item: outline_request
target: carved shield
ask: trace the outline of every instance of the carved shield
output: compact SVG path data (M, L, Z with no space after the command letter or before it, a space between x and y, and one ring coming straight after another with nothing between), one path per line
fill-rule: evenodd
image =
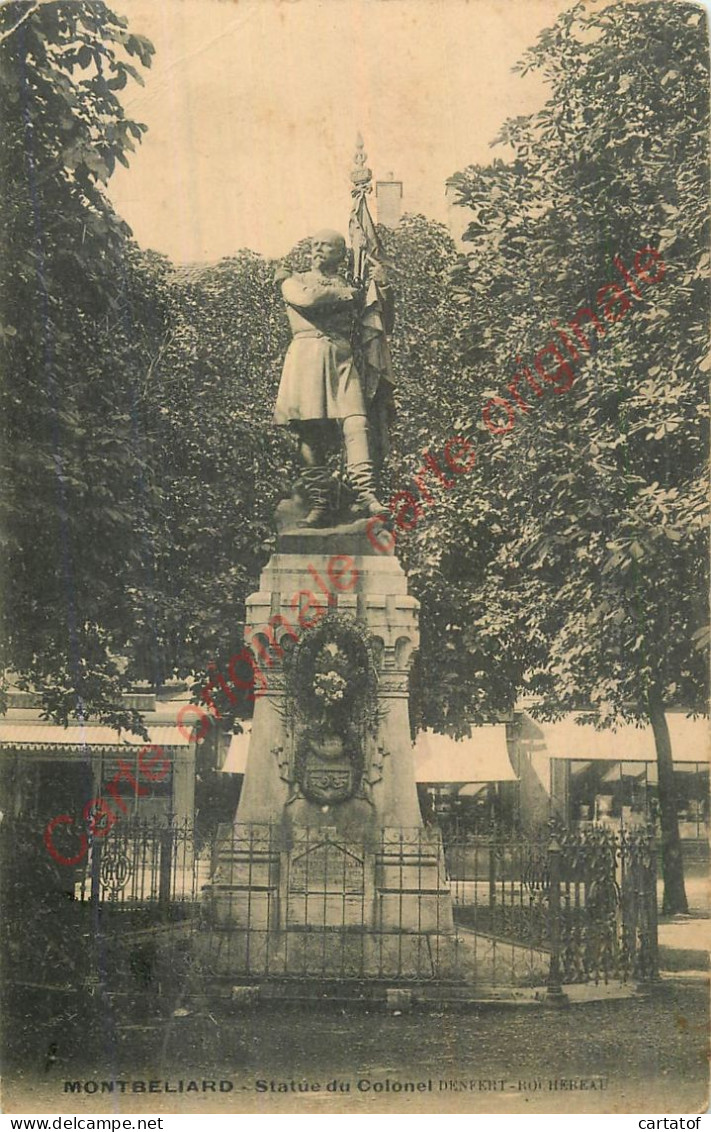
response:
M301 784L302 792L307 799L321 804L325 803L332 804L344 801L352 796L356 787L356 778L353 766L349 763L339 765L327 764L313 758L307 758Z
M353 795L358 785L360 774L342 737L331 734L316 734L312 731L302 736L296 763L296 778L306 799L322 805L343 802Z

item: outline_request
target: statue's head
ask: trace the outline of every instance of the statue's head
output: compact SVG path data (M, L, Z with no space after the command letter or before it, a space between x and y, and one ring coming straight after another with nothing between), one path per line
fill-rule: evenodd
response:
M346 242L343 236L334 230L324 229L316 233L311 239L311 250L312 266L326 273L334 273L343 261L346 255Z

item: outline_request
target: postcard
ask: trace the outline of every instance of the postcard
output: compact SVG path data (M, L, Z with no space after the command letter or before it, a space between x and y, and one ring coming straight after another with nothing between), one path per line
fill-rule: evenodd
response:
M4 1112L138 1128L163 1128L172 1114L640 1113L697 1123L708 1102L709 855L708 608L709 49L707 9L683 0L7 0L0 8L3 186L3 674L0 708Z

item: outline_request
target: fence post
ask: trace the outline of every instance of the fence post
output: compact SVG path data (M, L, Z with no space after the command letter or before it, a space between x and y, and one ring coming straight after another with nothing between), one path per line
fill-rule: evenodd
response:
M173 829L169 826L161 830L160 839L159 884L159 905L164 911L169 906L171 892Z
M103 943L101 933L101 854L103 841L94 834L89 834L90 842L89 879L90 883L89 902L89 910L91 930L90 937L90 946L86 952L88 961L86 972L82 981L84 990L87 992L90 1004L89 1017L101 1008L103 985L102 951Z
M489 855L488 870L489 876L488 880L489 886L489 906L492 910L496 903L496 882L497 878L496 861L496 849L495 834L489 837L488 847Z
M549 929L551 953L545 998L547 1004L555 1006L566 1006L569 998L563 991L561 981L560 954L561 934L560 869L561 846L554 834L548 844L549 888Z
M640 881L641 943L641 951L637 989L644 992L659 981L658 944L657 879L657 848L654 823L649 822L647 829L648 864L641 853L638 865Z
M103 843L100 837L94 835L91 840L91 877L90 900L91 907L95 913L99 906L101 893L101 856Z
M654 824L652 823L649 830L650 844L650 864L648 873L649 885L649 917L650 939L650 978L655 981L659 981L658 928L657 883L657 847Z

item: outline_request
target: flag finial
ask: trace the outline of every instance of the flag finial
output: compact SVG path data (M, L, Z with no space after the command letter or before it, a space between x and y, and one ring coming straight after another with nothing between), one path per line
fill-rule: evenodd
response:
M354 164L351 172L352 192L352 196L361 196L372 191L372 171L366 164L367 158L367 154L364 149L364 143L362 135L359 131L356 138L356 150L353 160Z

